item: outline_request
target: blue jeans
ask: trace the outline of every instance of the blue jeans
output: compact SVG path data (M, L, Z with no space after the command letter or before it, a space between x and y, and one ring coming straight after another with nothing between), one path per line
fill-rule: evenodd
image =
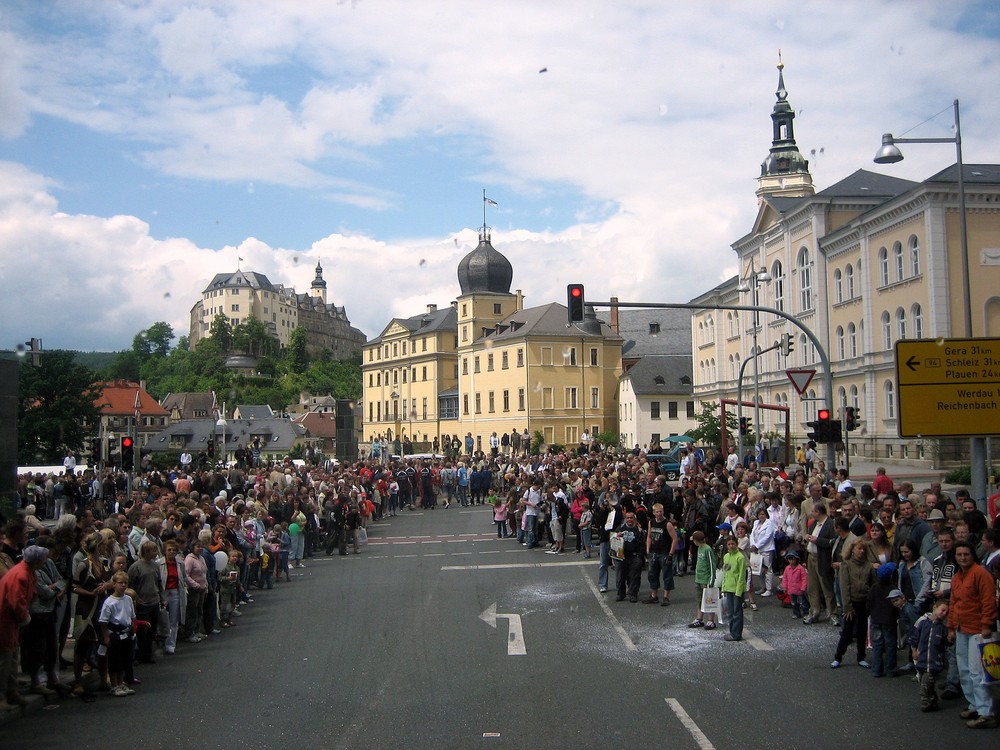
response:
M599 556L600 562L599 566L598 583L599 588L603 589L607 589L608 585L608 573L611 561L610 554L610 541L604 542L602 541L599 546Z
M674 589L674 584L673 577L674 575L672 554L666 553L652 553L649 559L649 566L647 578L651 589L655 591L661 588L660 584L661 576L663 583L662 588L665 594Z
M729 631L733 638L740 641L742 638L744 622L743 605L743 596L739 596L732 592L724 592L725 602L729 617Z
M592 534L592 530L589 526L585 528L581 528L580 532L582 541L582 549L583 547L585 557L590 557L590 551L592 546L592 542L591 538Z
M529 549L534 547L537 545L536 534L537 516L526 516L525 519L525 537L526 544Z
M980 634L969 635L957 630L956 635L955 647L962 690L969 705L981 716L993 715L992 706L993 701L990 687L982 684L983 671L979 648L982 638Z
M507 524L506 520L494 520L497 527L497 532L498 538L507 538L508 535L507 530Z
M872 643L872 657L871 661L872 673L874 677L880 677L891 674L896 670L897 662L897 628L895 624L889 625L873 624L871 637Z

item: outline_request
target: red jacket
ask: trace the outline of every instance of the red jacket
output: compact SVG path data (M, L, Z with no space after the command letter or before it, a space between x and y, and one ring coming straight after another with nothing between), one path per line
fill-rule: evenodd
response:
M997 612L995 583L991 574L982 565L974 564L967 571L957 568L951 581L950 606L948 617L948 628L970 635L978 634L987 629L993 631L996 626Z
M9 570L0 580L0 652L12 653L16 650L19 640L19 626L29 618L29 605L35 594L35 575L27 563L22 561Z

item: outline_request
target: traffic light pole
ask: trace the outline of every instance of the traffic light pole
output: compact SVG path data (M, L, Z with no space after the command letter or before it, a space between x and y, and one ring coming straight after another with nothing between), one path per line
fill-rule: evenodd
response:
M825 399L828 406L833 407L833 377L829 359L824 347L812 331L790 313L770 307L747 305L701 305L686 303L636 303L613 300L606 302L594 302L586 303L596 307L625 308L709 310L745 311L759 313L768 313L786 320L805 334L815 348L825 371L823 375ZM828 469L834 467L836 462L836 446L828 443L826 461Z

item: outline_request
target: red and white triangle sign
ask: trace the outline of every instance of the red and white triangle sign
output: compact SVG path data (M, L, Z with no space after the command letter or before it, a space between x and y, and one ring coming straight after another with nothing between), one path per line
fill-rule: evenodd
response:
M816 369L788 369L785 373L795 389L800 396L804 395L806 390L816 373Z

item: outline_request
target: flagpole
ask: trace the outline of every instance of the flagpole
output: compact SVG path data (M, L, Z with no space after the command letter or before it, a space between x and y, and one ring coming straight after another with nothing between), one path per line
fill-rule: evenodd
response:
M485 189L483 189L483 232L485 233L487 223L486 218L487 220L486 213L487 205L487 201Z

